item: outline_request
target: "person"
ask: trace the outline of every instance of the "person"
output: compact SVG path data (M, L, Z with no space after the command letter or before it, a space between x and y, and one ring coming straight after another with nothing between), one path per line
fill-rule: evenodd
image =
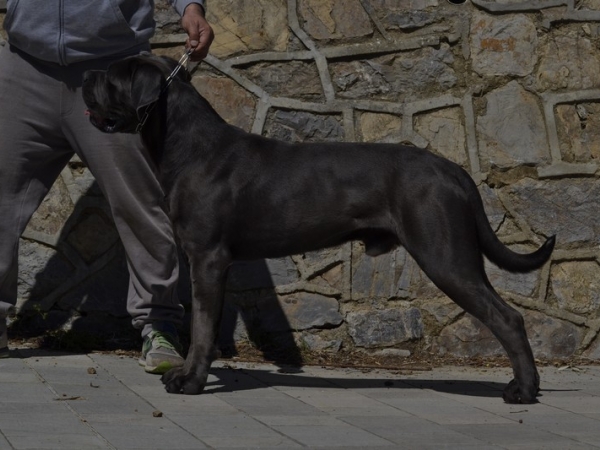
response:
M161 373L183 364L176 328L182 322L183 309L175 293L180 264L170 220L161 206L163 194L139 136L132 134L104 134L89 124L81 93L83 73L90 69L105 69L112 61L150 49L149 40L155 31L154 0L101 0L97 1L65 0L8 0L4 25L9 45L0 46L0 355L7 358L6 314L13 309L17 299L17 264L19 239L32 215L74 153L87 165L108 202L118 232L125 250L130 279L127 305L134 327L141 329L143 344L140 362L148 372ZM204 17L205 0L167 0L180 15L182 27L188 35L186 47L193 49L191 60L200 60L206 56L213 39L213 30Z

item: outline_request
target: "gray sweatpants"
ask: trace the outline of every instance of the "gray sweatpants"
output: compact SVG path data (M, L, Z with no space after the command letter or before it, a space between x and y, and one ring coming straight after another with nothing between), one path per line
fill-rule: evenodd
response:
M104 134L91 125L84 114L85 108L81 94L81 83L83 72L89 69L105 69L109 60L79 63L65 67L35 60L7 45L0 48L0 303L15 305L17 294L17 260L19 239L32 215L75 152L87 165L100 187L110 206L115 224L126 251L130 277L127 305L135 327L143 329L146 335L153 322L160 328L162 323L180 324L184 311L177 298L176 287L179 271L177 252L170 221L160 205L163 195L152 166L138 136L126 134Z

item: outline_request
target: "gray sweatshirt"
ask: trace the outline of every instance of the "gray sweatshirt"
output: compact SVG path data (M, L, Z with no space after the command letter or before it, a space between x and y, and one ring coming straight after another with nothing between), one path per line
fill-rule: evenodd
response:
M125 56L149 49L149 41L155 30L154 13L154 0L8 0L4 27L8 35L9 44L38 59L63 65L97 58ZM205 8L205 0L167 0L181 16L189 3L198 3Z

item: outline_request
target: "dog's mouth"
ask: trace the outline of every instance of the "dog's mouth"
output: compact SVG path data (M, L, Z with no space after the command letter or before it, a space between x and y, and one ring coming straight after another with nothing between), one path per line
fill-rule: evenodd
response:
M120 130L124 122L123 120L109 117L104 117L88 109L84 112L90 118L90 122L97 128L102 131L108 133L114 133Z

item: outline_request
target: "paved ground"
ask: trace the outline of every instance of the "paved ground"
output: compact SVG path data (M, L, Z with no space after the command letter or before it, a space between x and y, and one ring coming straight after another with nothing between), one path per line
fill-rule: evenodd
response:
M216 363L205 395L189 397L166 394L157 376L145 374L135 359L103 354L73 355L54 355L34 350L13 351L12 358L0 360L0 449L225 449L229 448L396 449L581 449L600 448L600 367L542 368L543 395L537 405L506 405L501 398L501 389L510 376L507 369L446 368L405 374L382 371L364 371L307 367L300 373L279 373L277 367L268 365Z

